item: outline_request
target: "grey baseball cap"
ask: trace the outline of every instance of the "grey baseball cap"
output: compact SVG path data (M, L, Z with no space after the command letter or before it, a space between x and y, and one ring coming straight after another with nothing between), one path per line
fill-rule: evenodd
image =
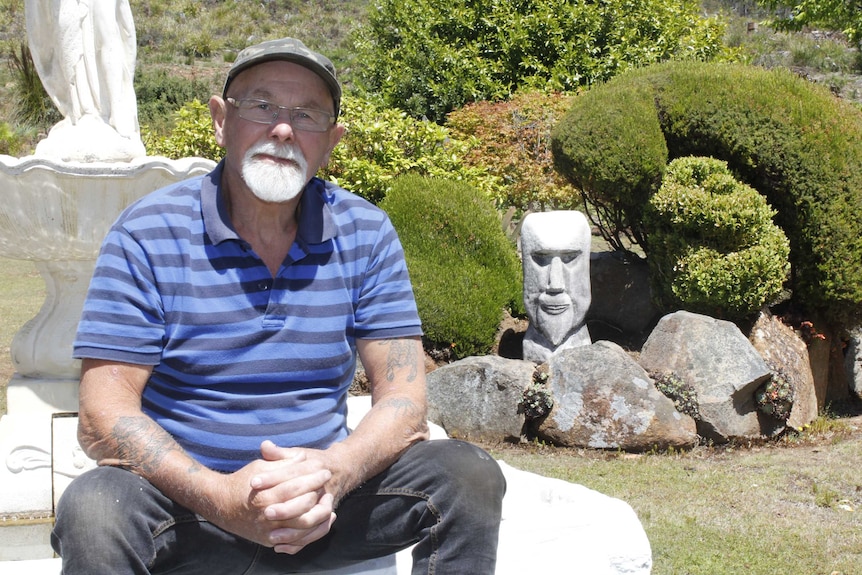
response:
M301 41L293 38L284 38L263 42L243 49L238 55L228 73L223 90L225 97L229 86L239 73L253 66L267 61L280 60L292 62L303 66L313 71L326 83L333 97L335 116L339 115L342 90L340 84L337 79L334 65L328 58L310 49Z

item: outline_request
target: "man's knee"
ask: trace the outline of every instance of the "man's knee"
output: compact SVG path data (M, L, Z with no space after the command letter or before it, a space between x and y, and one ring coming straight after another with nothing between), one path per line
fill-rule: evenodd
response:
M493 503L501 501L506 489L505 479L499 466L494 458L478 446L459 440L450 439L424 442L414 447L419 449L416 454L433 466L433 473L449 483L468 497L478 497L484 501Z
M142 492L144 480L135 474L122 469L111 467L98 467L83 474L71 482L62 495L58 504L58 510L74 512L78 511L88 514L98 509L128 508L130 498L134 497Z

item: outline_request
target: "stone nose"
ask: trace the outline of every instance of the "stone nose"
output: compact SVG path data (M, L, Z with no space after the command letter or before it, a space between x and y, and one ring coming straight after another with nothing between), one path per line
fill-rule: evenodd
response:
M549 267L548 280L546 292L551 293L559 293L565 291L565 276L563 262L559 256L554 256L552 259Z

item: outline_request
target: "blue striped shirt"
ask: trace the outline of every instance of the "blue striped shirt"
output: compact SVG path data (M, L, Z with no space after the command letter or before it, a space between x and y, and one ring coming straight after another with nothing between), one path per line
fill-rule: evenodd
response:
M400 242L386 214L367 201L315 177L302 194L297 237L276 277L231 226L219 186L222 164L213 173L166 187L138 201L124 211L106 237L88 293L75 342L75 356L155 366L142 397L143 410L170 433L196 459L213 470L232 471L260 456L260 441L271 438L278 445L322 448L346 437L346 395L355 371L355 338L397 338L422 334Z

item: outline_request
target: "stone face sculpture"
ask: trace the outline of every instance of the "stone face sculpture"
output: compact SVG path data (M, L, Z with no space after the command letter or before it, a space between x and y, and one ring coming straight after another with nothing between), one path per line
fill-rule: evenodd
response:
M26 0L25 7L29 45L36 69L48 94L65 118L53 127L48 137L37 145L36 155L71 161L126 161L146 154L140 138L133 82L136 56L136 36L129 0Z
M545 362L558 350L592 343L584 320L591 301L589 262L591 237L589 223L584 215L577 211L554 211L529 214L522 223L521 241L524 281L524 302L530 324L525 334L523 349L524 359L540 363Z

